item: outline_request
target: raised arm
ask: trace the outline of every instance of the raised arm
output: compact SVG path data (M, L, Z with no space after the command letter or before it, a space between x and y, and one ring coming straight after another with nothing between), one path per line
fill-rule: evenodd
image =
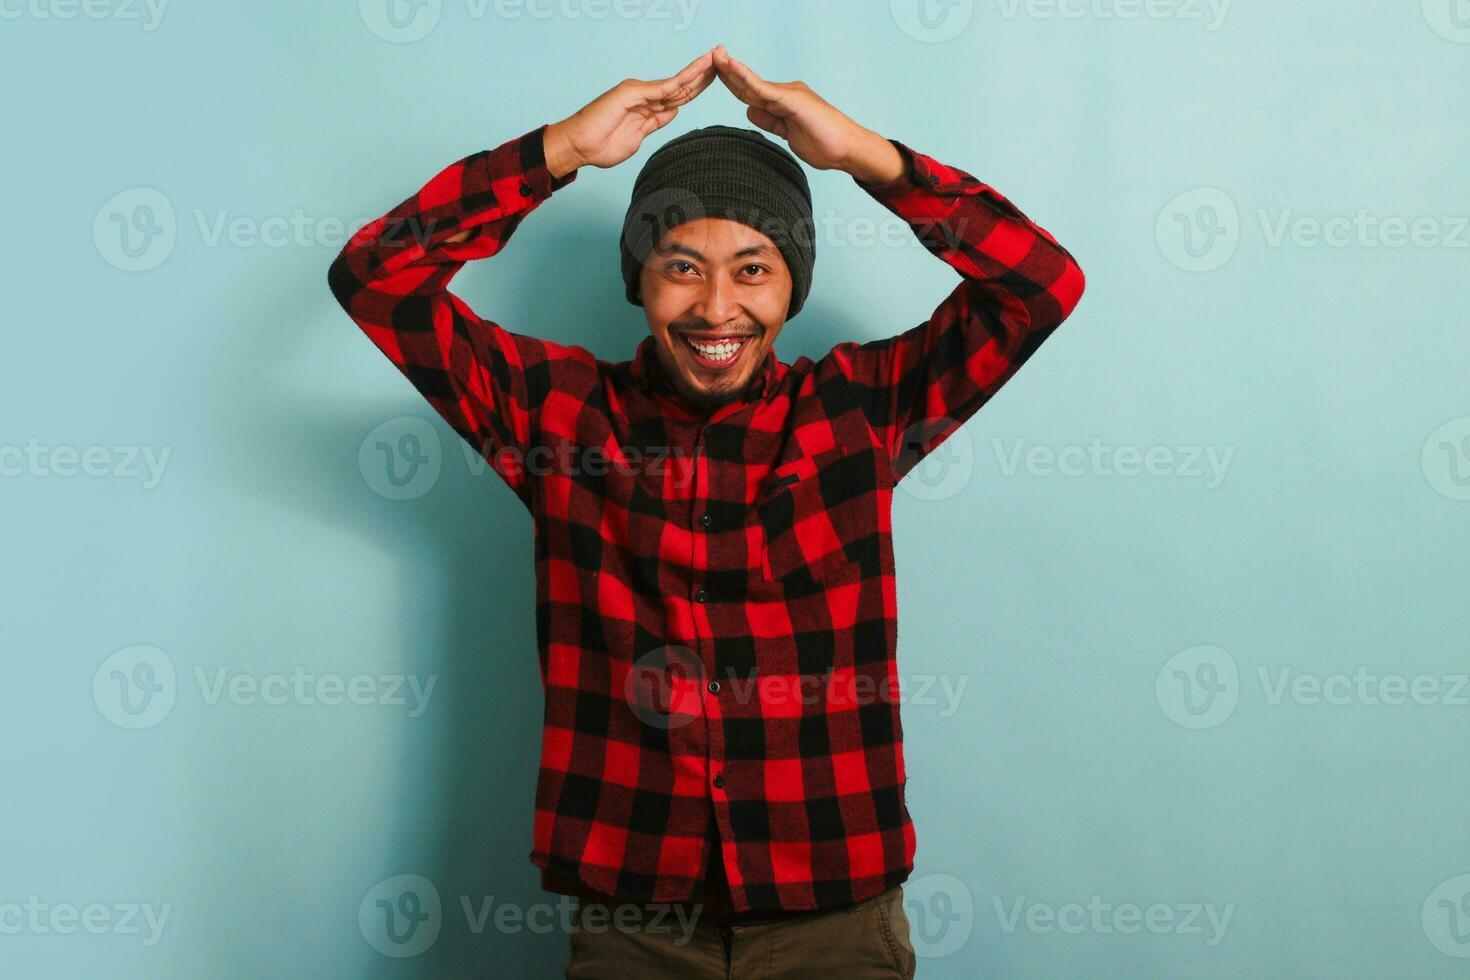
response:
M700 93L715 78L708 51L676 75L653 81L625 79L571 116L450 164L407 200L355 233L328 269L329 287L346 312L454 430L481 454L529 508L532 494L526 458L539 441L538 413L559 380L596 363L589 351L516 333L478 315L447 286L467 260L492 256L503 248L523 219L557 190L574 181L581 166L612 167L636 152L645 136L673 120L679 107Z
M818 364L817 371L832 371L849 379L872 429L891 457L900 478L998 391L1077 305L1084 288L1084 275L1072 255L996 190L959 169L945 165L854 122L799 81L783 83L766 81L719 46L713 52L720 78L746 105L751 122L786 139L795 154L814 168L841 170L892 212L907 220L922 243L964 277L925 322L888 339L837 344Z
M893 213L906 220L923 245L957 271L963 280L939 303L927 320L897 335L864 343L849 342L837 345L828 356L836 368L855 383L863 410L901 477L980 408L1004 385L1075 308L1085 288L1084 274L1071 254L999 192L962 170L945 165L892 139L903 161L902 173L892 180L872 185L854 176L854 181Z
M529 503L530 493L524 462L533 443L534 413L541 400L532 389L530 369L571 355L571 349L509 331L478 315L447 286L467 260L492 256L504 247L522 219L555 191L576 179L575 169L556 176L546 165L545 125L493 148L475 153L444 168L415 194L353 235L328 269L329 288L350 317L455 431L477 450L523 501Z

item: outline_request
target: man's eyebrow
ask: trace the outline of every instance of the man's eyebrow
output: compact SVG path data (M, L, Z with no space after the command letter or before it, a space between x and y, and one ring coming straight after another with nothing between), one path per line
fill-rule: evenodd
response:
M690 246L675 242L660 251L669 254L685 254L705 262L706 257L700 252ZM762 243L758 243L739 250L732 254L732 258L739 258L751 255L770 255L775 253L769 245Z

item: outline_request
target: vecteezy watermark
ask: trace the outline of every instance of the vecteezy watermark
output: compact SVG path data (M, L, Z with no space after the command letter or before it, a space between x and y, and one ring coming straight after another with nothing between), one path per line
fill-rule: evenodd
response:
M717 697L736 705L759 704L767 708L860 706L881 703L939 708L939 717L951 717L958 709L970 678L968 674L911 674L880 678L872 674L831 668L818 673L760 673L756 667L741 675L734 667L709 675L694 650L679 644L667 644L644 653L631 664L623 680L623 695L631 710L648 726L667 730L679 728L705 715L701 697Z
M974 471L975 456L973 440L957 419L946 416L921 421L907 427L900 438L898 449L892 463L898 490L922 500L936 500L949 499L962 491L969 483Z
M660 247L669 232L697 218L711 216L734 217L780 241L783 237L799 245L822 249L869 248L930 250L936 242L955 250L964 239L964 231L972 218L964 215L906 219L890 213L879 216L847 215L831 207L794 223L754 210L742 215L726 203L708 204L693 191L680 187L663 187L643 197L627 211L622 232L623 242L631 256L652 269L665 262L687 261L685 254Z
M890 0L890 13L895 23L903 33L916 40L926 43L940 43L957 37L970 23L974 14L975 0Z
M0 901L0 935L73 935L79 931L94 935L138 936L143 947L155 947L160 940L172 910L171 902L157 907L151 903L103 903L93 902L81 905L65 902L44 902L38 895L29 895L24 903Z
M120 727L133 730L150 728L162 721L171 712L177 696L177 675L172 661L163 650L151 645L136 645L116 651L105 660L94 673L92 686L93 700L105 719Z
M97 252L107 263L124 272L146 272L160 267L174 252L183 230L190 231L202 250L293 249L341 249L357 232L377 218L361 216L349 218L333 215L313 215L300 208L281 214L241 214L226 208L194 208L189 211L192 221L181 226L173 201L158 188L142 186L122 190L106 200L93 216L92 237ZM447 225L407 218L383 225L383 239L396 245L425 244L435 232L447 230Z
M1101 895L1093 894L1087 902L1050 903L1030 901L1027 896L1004 897L993 894L991 902L1002 932L1009 935L1021 931L1039 936L1060 933L1070 935L1131 935L1145 932L1155 935L1182 936L1201 936L1205 947L1216 947L1224 938L1235 909L1234 902L1219 907L1213 903L1152 903L1145 907L1131 902L1105 902Z
M1431 487L1445 497L1455 500L1470 500L1470 415L1448 421L1431 433L1424 443L1421 456L1422 469Z
M102 204L94 216L92 234L94 244L103 259L120 270L130 272L148 271L162 264L173 252L177 238L177 221L172 203L162 191L147 187L135 187L117 193Z
M1272 707L1290 704L1306 707L1327 706L1407 706L1470 707L1470 673L1379 673L1361 663L1348 672L1314 673L1298 671L1290 666L1257 666L1255 671L1263 704ZM1156 698L1166 717L1182 727L1194 729L1216 728L1232 715L1244 694L1240 673L1234 657L1220 646L1200 645L1176 653L1160 668L1155 681Z
M1157 243L1168 261L1187 271L1210 271L1223 267L1235 254L1240 244L1241 226L1238 208L1230 195L1218 188L1200 188L1179 194L1165 206L1156 220L1155 235Z
M0 20L71 21L80 18L98 21L110 21L138 24L145 33L157 30L170 0L0 0Z
M536 476L594 476L646 474L655 477L670 476L669 485L684 487L696 477L692 463L682 448L665 446L619 446L615 451L594 445L580 445L563 438L526 448L515 446L487 447L489 455L478 451L467 439L459 438L457 444L471 476L478 477L490 472ZM417 416L399 416L377 425L360 442L358 454L359 473L372 492L391 500L407 500L423 496L437 484L443 469L443 446L438 432L428 420Z
M359 472L367 486L374 492L390 500L408 500L423 496L437 484L442 468L442 444L437 431L427 420L416 416L400 416L381 423L369 432L360 443L358 457Z
M88 477L124 480L140 480L143 489L153 489L160 483L172 450L171 446L156 447L143 445L94 445L79 447L65 444L53 446L42 445L37 438L31 437L24 446L0 444L0 477L73 477L79 475Z
M1465 0L1421 0L1422 9L1425 19L1433 31L1440 36L1453 42L1470 44L1470 3Z
M239 706L325 705L330 706L342 705L408 707L408 718L418 718L425 712L438 680L438 675L360 674L345 677L335 674L311 674L298 665L288 673L246 674L220 665L209 672L202 666L195 666L194 675L205 704L213 706L224 700Z
M1170 657L1156 674L1155 696L1165 716L1182 727L1190 729L1207 729L1223 724L1233 713L1240 699L1239 673L1234 658L1224 648L1206 644L1182 650Z
M235 671L225 666L205 667L197 664L192 671L202 703L211 707L226 703L237 706L326 706L351 705L408 708L408 718L418 718L426 712L439 675L361 674L346 676L330 673L309 673L300 665L287 672L256 674ZM92 676L93 701L104 718L122 728L136 730L154 727L168 717L176 703L179 689L178 676L173 660L159 647L144 644L118 650L103 661Z
M1044 477L1056 474L1069 477L1167 477L1202 480L1206 489L1217 489L1223 482L1236 448L1199 445L1110 446L1095 436L1086 446L1074 445L1054 447L1039 444L1028 445L1026 439L1015 439L1008 450L999 438L993 438L992 443L1001 474L1010 478L1022 470L1033 477Z
M401 874L381 881L366 893L360 903L358 913L359 929L369 945L383 955L398 958L407 958L420 955L434 944L443 925L443 911L439 892L431 880L416 874Z
M578 902L571 896L559 896L555 903L538 902L527 905L495 899L493 895L475 896L460 894L456 903L464 918L464 927L471 935L480 935L491 929L502 934L570 932L579 929L598 934L613 929L631 933L674 933L672 945L685 946L691 941L703 906L698 903L627 903ZM416 957L428 950L451 920L437 887L428 878L417 874L399 874L375 884L364 896L357 911L360 930L368 944L384 955L396 958Z
M1433 946L1443 954L1455 958L1470 959L1470 872L1452 877L1440 883L1426 896L1421 909L1421 923L1425 935Z
M929 251L926 242L942 242L954 247L964 239L964 231L970 219L963 215L929 218L919 217L909 220L890 213L875 218L868 215L849 215L830 208L814 215L809 229L800 229L794 237L810 237L816 247L826 249L856 248L861 249L878 247L888 249L908 248Z
M1382 215L1360 207L1352 213L1321 216L1300 214L1290 208L1273 211L1261 208L1255 210L1265 248L1402 249L1470 249L1470 215ZM1236 253L1242 241L1243 224L1238 206L1228 193L1218 188L1199 188L1179 194L1166 205L1156 220L1155 237L1165 258L1180 269L1198 272L1213 271L1225 266Z
M521 20L574 20L601 21L613 18L628 21L670 22L674 32L682 32L691 27L701 0L463 0L464 15L473 23L492 18L500 21ZM440 0L358 0L359 15L370 32L383 40L393 43L411 43L427 37L440 23L446 5Z
M995 0L1005 20L1013 20L1020 16L1038 20L1055 20L1125 21L1138 20L1201 22L1206 32L1216 32L1223 26L1233 0Z
M1470 707L1467 688L1470 684L1470 674L1426 674L1406 675L1398 673L1377 674L1365 665L1358 665L1351 674L1339 672L1322 675L1295 671L1292 667L1258 667L1257 672L1267 703L1274 706L1287 702L1305 706L1328 705L1401 706L1405 705Z
M950 874L933 873L906 880L902 886L904 912L910 923L909 939L916 956L925 959L936 959L954 954L964 947L973 932L975 921L975 907L972 892L962 880Z

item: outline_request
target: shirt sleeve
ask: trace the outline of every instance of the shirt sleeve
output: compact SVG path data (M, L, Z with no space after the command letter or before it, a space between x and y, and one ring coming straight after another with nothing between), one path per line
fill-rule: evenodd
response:
M327 272L330 289L345 311L450 426L466 440L529 507L531 496L526 458L537 441L537 412L557 361L592 356L587 351L515 333L479 316L447 286L466 261L498 254L524 218L555 191L575 180L577 170L555 178L545 166L543 125L495 148L479 151L447 166L407 200L353 234ZM466 231L470 236L455 245L447 241Z
M998 191L968 174L890 139L904 160L904 172L892 181L871 186L853 178L857 185L908 224L925 248L955 269L963 279L923 322L888 339L837 344L825 358L855 385L856 396L879 442L887 449L899 479L986 403L1070 314L1082 296L1085 276L1071 254Z

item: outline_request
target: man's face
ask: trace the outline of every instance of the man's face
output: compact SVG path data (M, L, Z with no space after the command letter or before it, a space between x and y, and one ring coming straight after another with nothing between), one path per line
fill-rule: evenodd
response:
M723 218L702 218L681 224L667 232L642 265L638 287L662 368L682 396L709 411L742 396L783 326L794 286L783 256L769 237L746 224Z

